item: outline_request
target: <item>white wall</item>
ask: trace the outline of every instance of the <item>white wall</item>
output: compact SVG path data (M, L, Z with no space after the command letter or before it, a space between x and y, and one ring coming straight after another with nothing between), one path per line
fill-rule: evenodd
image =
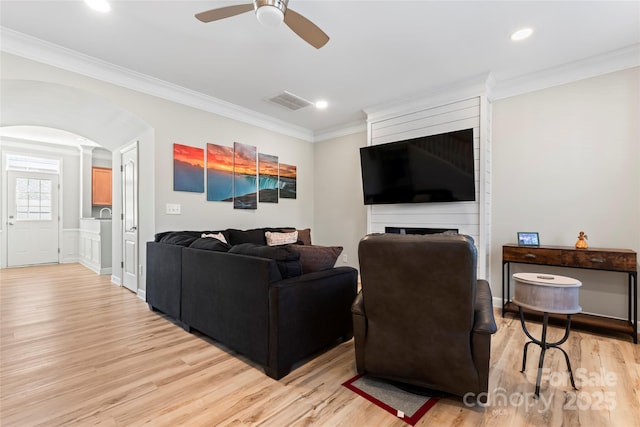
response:
M493 133L492 286L494 296L501 296L501 250L504 243L515 243L517 231L539 231L542 245L574 246L580 230L587 232L589 247L640 249L640 68L634 68L493 102ZM545 271L577 278L583 282L580 294L583 311L626 318L627 306L627 275L622 273L608 273L585 270L521 266L516 271Z
M311 227L313 222L313 181L314 177L313 144L308 142L278 134L201 111L162 101L157 102L165 104L157 119L152 121L155 132L156 146L155 167L158 172L155 177L156 193L155 207L156 213L156 227L158 231L181 229L247 228L269 226L292 226L304 228ZM259 203L257 210L234 209L232 202L207 202L205 193L173 192L173 142L206 149L206 142L232 147L234 142L256 146L259 153L263 153L278 156L279 163L297 165L297 199L279 199L279 203ZM182 215L165 215L167 202L181 204Z
M313 144L299 139L283 135L192 108L26 59L2 53L1 69L2 79L31 80L68 86L100 98L118 106L147 123L152 130L142 135L139 155L140 215L140 263L144 268L146 252L144 242L153 238L154 232L173 229L226 228L230 227L243 228L267 226L282 226L311 227L313 223L314 200L313 195L314 166L313 159ZM207 202L204 193L198 194L173 191L172 175L173 171L173 142L205 148L207 142L232 146L234 141L257 146L259 152L276 155L281 162L296 165L298 173L297 191L299 197L294 200L282 200L277 204L259 204L258 210L234 210L231 203ZM109 149L113 150L131 141L103 141L90 135L82 135L99 143ZM180 203L182 208L182 214L177 216L165 215L165 203ZM114 242L114 276L120 255L115 252L118 245ZM139 284L144 292L144 276ZM63 105L73 100L60 100ZM2 109L11 107L3 102ZM119 228L114 225L114 237ZM114 203L114 214L119 214ZM60 126L64 130L74 130Z
M312 240L314 244L330 246L343 246L343 252L336 265L348 265L358 268L357 250L360 239L365 236L367 231L366 220L366 211L363 200L360 166L359 148L365 146L367 141L365 132L355 134L315 143L314 158L315 166L314 185L314 225L312 229ZM344 259L345 254L347 258L346 263Z

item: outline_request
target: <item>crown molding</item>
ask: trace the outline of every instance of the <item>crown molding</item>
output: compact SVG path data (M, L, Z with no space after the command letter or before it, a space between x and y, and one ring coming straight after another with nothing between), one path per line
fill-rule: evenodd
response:
M492 73L482 76L477 76L450 86L445 87L410 98L399 99L387 104L368 107L364 110L369 122L375 122L429 107L457 101L480 95L484 95L491 101L519 95L577 81L631 68L640 66L640 44L635 44L630 46L600 55L569 63L511 79L499 80Z
M87 55L6 28L0 27L0 36L2 43L0 47L2 51L109 83L215 114L244 123L310 142L314 142L314 136L311 130L284 122L271 117L201 93L109 63Z
M636 44L600 55L569 63L556 67L514 78L496 82L492 92L492 100L506 98L594 77L635 67L640 66L640 44Z
M464 81L455 84L442 87L428 92L424 92L415 96L397 99L390 103L368 107L363 111L366 113L368 122L378 122L402 115L411 113L420 110L468 99L479 96L484 96L493 91L494 80L492 75L489 73L470 78Z
M321 141L366 131L366 123L358 121L314 132L216 98L155 78L98 59L0 26L0 50L12 54L126 88L208 112L264 129L310 142ZM379 121L391 116L443 103L456 101L479 95L485 95L491 100L506 98L634 67L640 66L640 44L636 44L612 52L514 78L500 81L491 74L475 77L465 81L414 97L398 99L388 104L372 106L363 110L367 116L367 121Z
M355 121L337 126L321 130L314 133L314 142L319 142L337 138L354 134L367 131L366 121L363 119L361 120Z

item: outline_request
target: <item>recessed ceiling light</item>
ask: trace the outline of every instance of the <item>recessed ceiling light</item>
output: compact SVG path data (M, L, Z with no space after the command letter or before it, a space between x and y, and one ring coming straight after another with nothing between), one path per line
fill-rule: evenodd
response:
M315 103L316 108L321 109L326 109L328 106L328 102L324 100L320 100Z
M87 5L94 10L105 13L109 11L110 11L111 8L109 3L105 0L84 0Z
M523 28L512 33L511 38L512 41L520 41L525 39L531 36L533 32L533 30L532 29L527 27L528 28Z

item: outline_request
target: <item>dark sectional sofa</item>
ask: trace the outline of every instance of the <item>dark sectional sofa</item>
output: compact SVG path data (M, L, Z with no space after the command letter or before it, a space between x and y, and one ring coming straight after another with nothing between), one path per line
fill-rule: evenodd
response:
M332 267L330 252L337 256L335 248L319 247L301 243L278 246L266 246L265 231L289 231L289 228L263 228L252 230L190 231L158 233L154 242L147 242L147 269L146 296L149 307L169 315L189 331L193 328L246 356L263 367L268 376L278 380L288 374L294 365L331 346L350 339L353 335L350 307L356 295L357 271L351 267ZM213 234L221 232L228 243L223 243L214 238L201 238L202 234ZM320 253L320 262L309 258L309 253Z

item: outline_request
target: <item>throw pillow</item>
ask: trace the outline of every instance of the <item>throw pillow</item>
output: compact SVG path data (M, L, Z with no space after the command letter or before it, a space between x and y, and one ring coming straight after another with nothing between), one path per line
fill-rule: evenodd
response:
M275 246L296 243L298 239L298 231L288 232L276 232L266 231L265 236L266 242L268 246Z
M305 228L307 229L301 229L297 230L298 232L298 237L299 241L301 241L303 245L312 245L311 238L311 232L310 228Z
M226 252L230 249L230 245L216 238L199 238L192 242L189 246L191 248L201 249L214 251L219 252Z
M227 241L222 233L218 233L212 234L202 233L201 238L213 238L218 240L224 243L227 243Z
M291 245L288 247L300 254L300 262L302 266L302 270L303 274L329 269L334 267L339 256L343 249L341 246L328 247L330 246L298 245Z
M234 245L228 252L233 253L271 259L275 261L283 279L300 276L302 273L302 268L299 260L300 256L298 253L291 250L289 246L267 246L250 243L242 243L244 244Z

